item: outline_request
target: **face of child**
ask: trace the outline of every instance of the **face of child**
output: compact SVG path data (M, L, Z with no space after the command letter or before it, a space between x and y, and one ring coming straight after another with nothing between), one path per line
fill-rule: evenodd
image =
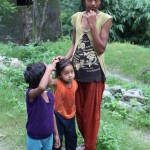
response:
M101 3L101 0L85 0L85 3L86 11L90 12L88 11L92 10L96 12L97 12L97 10L99 7Z
M65 67L61 72L61 74L60 79L61 79L65 82L67 83L71 83L75 76L74 70L72 65L69 65Z

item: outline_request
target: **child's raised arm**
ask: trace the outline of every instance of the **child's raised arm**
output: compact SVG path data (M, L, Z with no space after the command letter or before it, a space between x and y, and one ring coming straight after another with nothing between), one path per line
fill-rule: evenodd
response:
M55 68L57 61L53 62L52 64L46 65L46 70L40 82L38 87L30 90L29 93L29 101L32 102L33 102L36 97L44 92L45 89L46 91L49 81L49 79L53 70L55 70Z

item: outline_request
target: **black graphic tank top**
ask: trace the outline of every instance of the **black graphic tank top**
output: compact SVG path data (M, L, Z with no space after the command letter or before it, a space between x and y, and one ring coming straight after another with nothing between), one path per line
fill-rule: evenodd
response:
M102 70L100 66L100 64L95 51L86 33L82 36L82 37L77 46L76 50L72 59L73 65L74 65L75 73L75 79L80 82L96 82L105 81L105 77Z

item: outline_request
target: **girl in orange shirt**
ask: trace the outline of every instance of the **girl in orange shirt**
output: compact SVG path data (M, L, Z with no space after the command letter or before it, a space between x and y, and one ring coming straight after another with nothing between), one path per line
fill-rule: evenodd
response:
M56 119L61 145L59 148L57 148L53 147L53 150L61 150L63 138L63 135L65 138L65 149L68 150L76 150L77 140L76 130L75 123L75 115L76 111L75 102L75 93L77 89L78 86L76 81L74 79L75 75L74 70L72 63L72 62L67 59L61 59L56 65L56 75L57 79L53 79L52 82L53 87L54 85L54 92L55 102L54 107Z

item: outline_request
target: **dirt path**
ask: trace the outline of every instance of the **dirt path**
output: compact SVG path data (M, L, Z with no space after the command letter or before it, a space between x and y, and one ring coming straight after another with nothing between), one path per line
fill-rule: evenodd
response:
M109 71L108 70L106 74L108 78L109 77L114 77L124 81L130 82L132 81L135 82L133 81L135 80L131 79L130 78L120 74L116 74Z

